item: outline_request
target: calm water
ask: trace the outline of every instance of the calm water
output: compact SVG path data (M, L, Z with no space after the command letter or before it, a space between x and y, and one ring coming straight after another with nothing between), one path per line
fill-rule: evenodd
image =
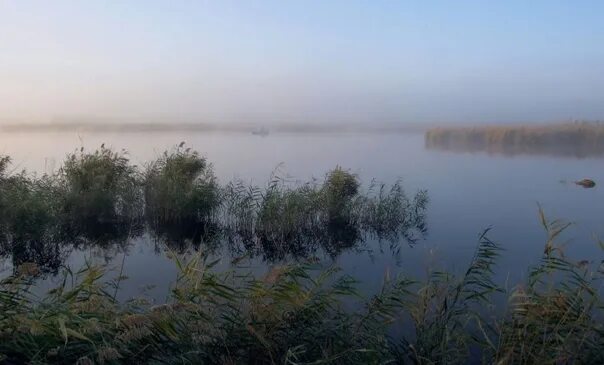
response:
M271 135L264 137L242 134L191 134L175 132L139 134L16 133L0 135L0 153L12 156L16 167L41 172L57 170L66 154L82 146L93 149L103 143L114 148L128 150L133 163L141 165L182 141L203 154L213 163L216 175L223 182L238 178L261 185L265 184L276 166L283 162L285 171L294 179L307 180L313 177L320 178L337 165L352 169L366 184L373 178L390 184L401 177L409 196L421 188L427 190L430 200L427 213L427 237L412 247L401 241L399 253L393 253L387 244L374 241L368 242L359 250L346 251L336 258L319 257L325 265L335 264L362 281L363 289L370 293L380 287L386 274L402 272L421 277L431 267L461 271L470 259L480 234L486 227L492 227L489 237L503 245L505 251L499 263L498 276L511 284L525 276L528 265L537 262L543 250L545 235L538 218L538 203L549 217L564 219L575 223L566 233L566 254L578 260L599 258L601 254L594 237L604 237L604 192L599 185L592 189L583 189L570 182L587 177L604 184L603 159L580 159L543 156L501 156L477 153L452 153L425 149L423 134ZM124 274L129 278L123 285L122 298L146 294L160 301L176 274L175 265L165 256L165 248L147 235L131 240L126 249L89 248L71 253L65 263L78 267L85 261L106 262L117 268L123 263ZM248 263L251 271L264 273L275 264L254 260ZM224 254L219 268L229 268L232 258ZM57 278L46 278L41 287L51 286ZM5 259L2 268L10 270L10 260Z

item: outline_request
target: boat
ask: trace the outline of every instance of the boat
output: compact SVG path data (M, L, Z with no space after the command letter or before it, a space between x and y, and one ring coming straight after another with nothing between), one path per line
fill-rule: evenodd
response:
M253 135L266 136L269 134L269 130L267 128L263 127L260 128L256 129L255 129L251 132Z

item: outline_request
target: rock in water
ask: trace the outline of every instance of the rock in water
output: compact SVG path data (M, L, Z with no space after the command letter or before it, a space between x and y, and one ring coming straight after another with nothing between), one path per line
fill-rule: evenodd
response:
M593 180L589 179L582 179L584 180L576 181L575 184L581 186L585 188L591 188L595 187L596 184Z

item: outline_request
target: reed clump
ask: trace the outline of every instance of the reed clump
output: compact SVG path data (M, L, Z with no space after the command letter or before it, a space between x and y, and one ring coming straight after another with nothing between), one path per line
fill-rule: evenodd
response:
M10 158L0 158L0 256L11 256L14 267L27 262L36 262L40 272L56 272L63 260L65 251L56 240L60 205L58 199L58 185L48 174L41 177L28 175L25 171L14 174L7 173L10 163Z
M335 223L341 221L348 221L351 219L350 214L354 198L358 196L360 184L357 176L345 170L338 166L327 174L325 181L323 184L321 193L324 197L327 213L327 217L329 221Z
M404 275L386 279L383 288L375 295L364 298L355 290L357 281L333 268L321 268L307 264L276 266L263 276L215 272L216 261L210 261L201 253L186 260L173 256L179 272L166 304L154 305L138 299L119 304L115 299L115 283L107 279L108 274L102 267L88 266L77 272L65 271L63 280L43 298L30 295L32 267L25 266L14 275L0 282L0 358L7 363L133 363L282 364L320 363L343 364L413 363L429 364L444 363L461 364L475 362L505 364L557 363L602 363L604 351L604 305L600 293L604 272L598 263L574 263L564 256L556 240L567 225L542 218L548 237L541 261L527 270L527 280L508 291L492 278L502 248L483 234L467 267L460 275L433 269L425 280L417 280ZM507 307L494 310L498 297L507 298Z
M108 223L129 221L140 215L142 200L138 172L135 166L131 165L125 151L117 152L103 145L93 152L85 152L83 148L67 156L63 166L55 177L61 186L62 212L65 216L66 220L77 225L92 225L100 223Z
M427 232L426 219L426 213L429 200L427 191L421 190L411 197L407 194L403 187L402 181L398 180L391 186L373 181L370 185L366 194L359 196L355 203L358 223L362 230L368 232L379 239L388 240L392 242L397 240L401 237L412 243L422 238Z
M82 149L68 156L63 166L57 173L38 176L23 171L15 173L10 171L10 158L2 158L0 165L0 254L11 258L15 267L24 262L35 262L40 269L39 273L56 273L70 250L75 247L92 242L96 244L123 241L133 232L133 223L140 215L142 196L139 189L140 185L136 168L130 165L125 153L117 153L103 146L98 150L89 154Z
M0 213L0 224L3 228L3 234L18 238L41 237L50 224L56 223L56 215L60 209L57 198L58 186L49 176L45 175L40 178L33 176L29 176L24 172L11 175L4 175L0 165Z
M184 143L182 143L170 152L166 151L162 156L148 166L145 173L144 185L145 211L148 218L155 222L194 221L206 221L211 219L220 203L220 189L209 162L195 151L184 147Z
M317 185L313 183L306 183L300 186L291 186L279 181L273 181L264 193L258 203L257 217L253 227L255 236L260 238L261 245L265 246L265 250L273 249L278 251L283 248L287 242L294 244L287 251L296 252L299 248L307 246L305 241L314 237L321 219L320 202L320 194Z
M341 251L355 246L369 235L397 243L402 238L411 243L425 234L425 212L428 201L426 191L420 191L413 197L409 197L403 189L400 181L390 186L373 182L366 191L362 191L358 177L339 166L325 174L323 181L315 180L303 183L293 183L284 178L279 170L274 173L266 189L247 185L239 181L229 183L223 191L223 206L222 213L227 230L235 232L242 241L247 251L256 251L271 259L281 259L287 256L306 257L320 249L333 256L338 255Z

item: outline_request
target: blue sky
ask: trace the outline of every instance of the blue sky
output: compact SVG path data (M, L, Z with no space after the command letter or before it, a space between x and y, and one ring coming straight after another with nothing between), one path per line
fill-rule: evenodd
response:
M204 120L216 122L344 122L359 123L547 121L573 118L604 119L604 1L71 1L3 1L0 7L0 118L43 119L58 116L85 116Z

